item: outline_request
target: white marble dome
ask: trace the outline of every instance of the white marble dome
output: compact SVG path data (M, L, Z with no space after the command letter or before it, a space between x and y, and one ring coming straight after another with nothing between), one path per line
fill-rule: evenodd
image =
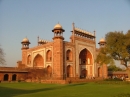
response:
M25 38L21 41L24 42L29 42L29 39L27 38Z
M99 43L102 42L106 42L104 38L101 38L99 42Z
M59 23L55 25L54 28L55 29L62 29L62 27Z

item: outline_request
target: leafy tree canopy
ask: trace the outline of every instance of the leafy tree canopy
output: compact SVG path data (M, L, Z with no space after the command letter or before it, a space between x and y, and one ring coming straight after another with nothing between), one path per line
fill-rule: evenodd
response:
M114 60L113 62L113 59L121 61L121 64L125 66L127 69L128 67L128 63L130 60L130 30L128 30L128 32L124 34L123 32L119 32L115 31L116 32L111 32L107 33L105 37L106 43L105 47L100 48L99 52L97 56L96 62L100 63L102 66L102 63L109 64L113 64Z
M107 54L109 53L105 50L107 50L105 46L104 48L100 48L100 50L97 56L96 61L97 63L101 65L105 64L109 64L114 65L114 61L112 57L111 58L110 54Z

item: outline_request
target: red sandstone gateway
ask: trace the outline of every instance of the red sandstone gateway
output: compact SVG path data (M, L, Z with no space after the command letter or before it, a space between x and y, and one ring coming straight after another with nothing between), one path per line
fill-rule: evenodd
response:
M52 41L43 40L38 37L37 45L35 47L29 48L29 46L30 42L28 38L24 38L21 43L22 45L22 49L21 47L22 53L22 60L17 62L17 67L14 69L18 70L17 72L11 71L13 72L7 72L11 69L9 69L3 73L2 73L1 77L1 81L6 80L12 80L12 78L16 80L20 80L20 74L26 75L23 77L21 77L21 79L30 81L34 80L43 81L49 80L52 82L56 80L67 80L67 79L71 80L86 79L90 79L94 78L101 77L107 78L107 67L104 63L103 67L93 61L95 60L98 50L96 47L95 30L93 34L89 32L78 28L74 26L74 22L72 25L72 34L70 37L70 41L64 41L64 38L63 33L67 33L59 23L54 26L54 27L52 31L54 35L52 39ZM106 43L104 39L101 39L99 42L100 47L105 46ZM27 72L22 72L22 70L24 70Z

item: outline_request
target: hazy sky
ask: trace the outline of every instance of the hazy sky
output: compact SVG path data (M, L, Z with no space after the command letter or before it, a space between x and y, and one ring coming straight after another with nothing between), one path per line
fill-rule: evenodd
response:
M21 42L23 38L27 37L30 41L31 42L30 47L33 47L37 45L37 36L38 36L42 39L48 40L52 40L53 34L51 30L52 30L55 25L59 22L65 30L64 34L63 34L65 38L65 41L70 41L69 39L71 34L72 26L72 22L74 22L76 27L86 30L90 32L96 31L96 38L97 44L100 39L100 38L104 37L107 32L114 31L123 31L125 34L130 28L130 0L0 0L0 42L1 46L6 54L5 57L7 66L16 66L16 62L21 59L21 46L22 48ZM97 46L98 48L98 43Z

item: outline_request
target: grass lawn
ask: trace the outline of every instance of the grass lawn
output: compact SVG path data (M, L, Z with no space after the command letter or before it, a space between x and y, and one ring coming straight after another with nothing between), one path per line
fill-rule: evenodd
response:
M51 84L33 83L25 83L22 82L18 83L0 83L0 97L130 97L130 83L120 82L103 82L93 83L95 82L88 83L68 84L64 85L58 84Z

